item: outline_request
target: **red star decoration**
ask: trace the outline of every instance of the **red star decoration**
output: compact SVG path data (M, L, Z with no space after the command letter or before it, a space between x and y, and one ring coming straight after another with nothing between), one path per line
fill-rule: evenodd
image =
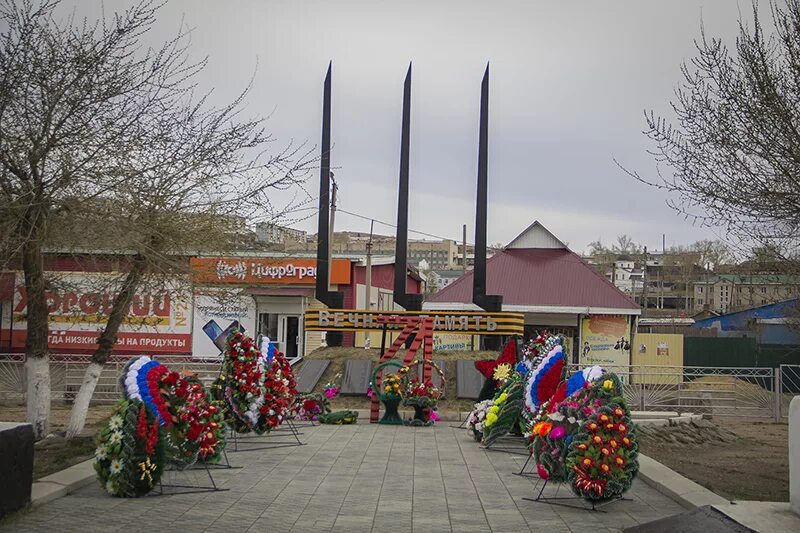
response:
M495 360L481 360L474 363L476 369L484 376L492 380L496 367L502 364L508 364L513 367L516 362L516 341L512 338L506 345L500 356Z

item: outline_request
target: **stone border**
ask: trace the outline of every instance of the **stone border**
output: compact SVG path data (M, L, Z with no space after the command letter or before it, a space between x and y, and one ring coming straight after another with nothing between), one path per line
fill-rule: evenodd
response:
M731 502L649 457L640 453L638 457L639 465L639 476L645 483L661 493L679 503L685 508L690 509L707 505L727 505Z
M43 504L51 501L76 491L81 488L92 483L96 475L93 467L94 459L90 459L60 471L42 478L33 482L31 492L31 507Z

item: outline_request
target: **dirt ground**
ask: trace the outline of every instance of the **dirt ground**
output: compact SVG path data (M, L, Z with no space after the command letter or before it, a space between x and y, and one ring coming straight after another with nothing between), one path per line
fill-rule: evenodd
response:
M647 431L640 431L639 441L642 452L721 496L733 500L788 501L788 425L761 421L727 419L717 418L706 427L686 425L667 428L655 428L652 434Z
M64 431L69 419L72 406L61 403L53 403L51 407L51 430L53 436L36 443L34 447L34 480L87 460L93 456L95 448L95 435L100 427L105 424L111 413L112 405L102 405L90 407L87 417L87 424L80 436L69 440L63 438L58 434ZM26 415L25 406L16 404L0 404L0 420L4 421L19 422L25 421Z

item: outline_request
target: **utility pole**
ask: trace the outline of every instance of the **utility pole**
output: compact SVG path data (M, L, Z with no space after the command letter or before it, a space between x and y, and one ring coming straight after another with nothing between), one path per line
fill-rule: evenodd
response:
M336 207L336 197L338 186L335 181L333 172L330 172L330 176L332 184L331 199L330 221L329 228L330 256L329 260L332 265L334 240L334 223ZM328 290L331 291L330 275L332 268L329 269L328 286Z
M366 263L365 286L365 308L367 311L371 310L371 283L372 279L371 266L371 257L373 229L374 225L374 220L372 220L370 227L370 234L368 242L366 244ZM366 330L365 335L364 349L371 349L371 341L370 332Z
M661 266L659 270L660 299L660 308L663 309L664 307L664 285L665 263L665 256L666 252L665 243L665 234L662 234L662 255Z
M373 244L372 241L374 221L371 221L369 241L366 244L366 265L365 288L365 310L371 310L371 280L372 276L371 269L371 252Z
M642 316L646 316L646 311L648 307L648 301L647 266L647 259L648 255L647 252L647 248L645 245L644 250L643 273L643 286L642 293L643 307L644 311Z
M467 229L467 225L463 223L462 231L463 229L462 240L462 269L464 273L466 273L467 267L467 246L466 241Z

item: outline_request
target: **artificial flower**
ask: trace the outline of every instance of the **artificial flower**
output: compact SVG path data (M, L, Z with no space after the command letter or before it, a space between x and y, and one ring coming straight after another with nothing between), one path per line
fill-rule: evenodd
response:
M595 432L599 429L599 425L595 422L593 421L588 423L587 422L586 427L587 431L591 432Z
M603 388L608 390L613 389L614 385L614 383L612 380L608 379L603 382Z
M616 456L614 460L615 464L620 467L623 467L625 464L625 460L624 458L620 456Z
M122 418L118 415L113 415L109 420L109 425L108 423L109 428L113 430L117 430L121 428L123 422Z
M603 444L602 443L603 441L602 437L598 435L594 435L591 440L593 441L591 442L597 445Z
M623 437L622 440L622 442L625 447L629 447L632 445L632 441L627 437Z
M576 446L577 450L586 451L588 448L587 444L581 443Z
M550 431L549 435L551 439L559 440L563 438L566 434L566 431L563 426L556 426Z
M619 417L623 417L625 413L625 412L622 408L618 407L616 408L615 408L613 412L615 416Z
M627 426L623 423L619 423L618 425L617 423L616 430L617 432L623 434L628 430Z
M106 459L107 457L107 451L106 447L101 445L96 448L95 453L95 457L97 461L102 461Z
M618 444L616 440L612 438L608 442L609 446L613 449L616 449L618 446Z
M589 456L585 456L580 462L582 466L586 467L584 468L589 468L593 466L594 464L594 460L590 457Z
M121 442L122 438L122 433L119 431L112 431L109 438L109 442L112 444L117 444Z
M609 473L611 469L610 465L604 462L600 462L598 465L599 469L605 474Z
M550 476L549 472L546 470L542 464L537 464L537 473L540 478L544 480L549 480Z
M599 421L604 424L609 422L610 420L610 418L605 414L601 414L599 417Z
M508 394L504 392L500 394L496 401L497 404L505 402L508 397Z
M484 427L488 427L494 424L497 420L497 416L495 413L491 412L486 415L485 423L484 421Z
M608 457L611 453L611 449L607 447L604 446L600 448L600 453L604 456Z
M509 379L511 371L511 368L509 364L504 363L499 365L494 369L493 378L497 381L501 381Z
M110 473L113 475L119 474L122 470L122 463L119 459L115 459L111 461L109 468Z

